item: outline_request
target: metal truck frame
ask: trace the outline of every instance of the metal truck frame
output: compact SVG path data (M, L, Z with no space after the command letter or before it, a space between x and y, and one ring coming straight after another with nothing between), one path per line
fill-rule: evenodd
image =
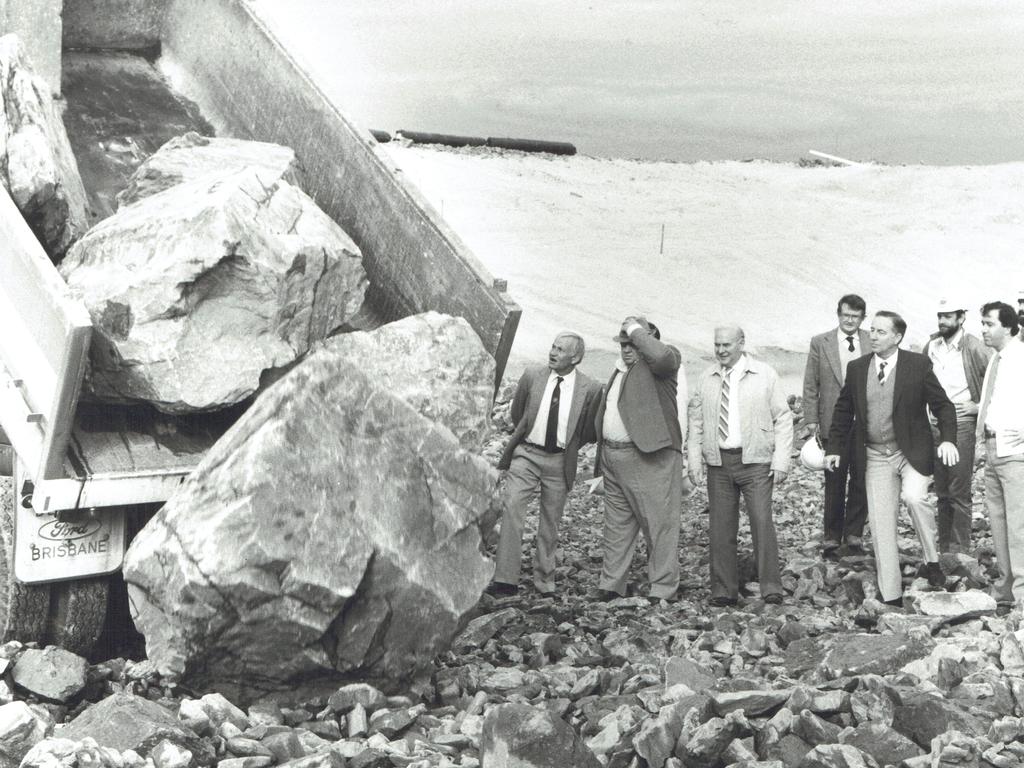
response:
M86 308L74 298L4 190L0 187L0 326L0 441L12 445L7 462L0 447L0 475L6 462L13 475L0 500L0 638L56 643L86 653L103 629L110 575L119 570L127 542L125 510L164 502L192 471L202 454L130 463L128 467L96 471L68 458L92 328ZM371 286L365 307L366 324L372 326L430 309L467 318L497 362L496 387L500 383L521 313L502 281L494 279L377 145L369 131L354 126L325 95L244 2L236 0L170 0L162 16L161 46L179 91L196 101L221 134L291 145L306 174L305 190L361 247Z

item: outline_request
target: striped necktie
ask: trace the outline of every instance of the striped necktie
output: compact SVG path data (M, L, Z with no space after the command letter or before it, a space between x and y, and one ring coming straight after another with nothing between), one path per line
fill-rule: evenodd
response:
M886 362L879 362L878 374L877 375L879 383L884 383L885 377L885 368L887 364Z
M731 380L732 369L726 369L722 375L722 383L719 412L718 421L718 435L720 443L727 442L729 431L729 413Z

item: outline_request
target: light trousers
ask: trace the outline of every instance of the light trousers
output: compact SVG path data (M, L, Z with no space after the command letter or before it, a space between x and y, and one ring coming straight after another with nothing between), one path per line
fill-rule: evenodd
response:
M522 539L527 507L530 501L539 491L540 499L533 565L533 583L540 592L554 592L558 528L564 509L568 492L564 472L565 453L547 453L533 446L521 444L515 448L508 473L508 503L502 518L500 537L497 551L494 581L509 584L519 584L522 558Z
M999 603L1024 603L1024 455L997 458L995 439L986 439L985 501L1001 576L994 586L994 596Z
M602 472L604 479L604 553L599 588L622 595L626 593L627 578L638 537L642 531L648 550L649 596L657 598L670 598L675 595L679 582L679 560L678 549L682 496L682 455L670 447L648 454L634 447L613 447L606 443L602 448Z
M918 473L898 449L886 452L868 446L865 476L865 486L879 590L883 600L894 600L902 595L902 582L897 541L897 524L900 501L905 502L921 544L925 562L935 562L938 558L936 535L935 508L927 499L929 477Z

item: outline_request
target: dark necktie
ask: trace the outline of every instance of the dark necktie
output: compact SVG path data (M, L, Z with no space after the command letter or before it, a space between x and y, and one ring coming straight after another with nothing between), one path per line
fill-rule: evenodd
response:
M545 439L545 443L544 447L545 451L552 452L556 451L558 447L557 441L558 421L560 398L560 386L564 378L558 375L551 397L546 427Z
M884 383L885 375L885 368L887 364L886 362L879 362L878 378L879 384Z
M846 337L848 344L848 351L852 353L855 349L854 343L852 334Z

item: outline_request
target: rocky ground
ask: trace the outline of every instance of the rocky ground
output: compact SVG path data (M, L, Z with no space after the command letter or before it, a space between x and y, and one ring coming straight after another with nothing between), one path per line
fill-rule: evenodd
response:
M747 594L733 610L708 608L706 494L698 488L684 501L680 555L683 581L679 600L652 604L639 595L601 603L594 598L601 553L601 503L580 484L570 498L564 521L558 595L543 599L526 585L513 598L482 598L474 617L430 674L393 696L361 684L343 686L330 696L280 697L239 709L217 693L187 692L157 677L150 662L115 659L94 665L58 649L41 650L12 642L0 648L0 763L29 768L174 768L217 764L220 768L438 766L697 766L997 766L1024 765L1024 626L1019 611L1000 617L985 590L992 575L991 540L981 514L975 520L976 557L943 557L946 591L931 592L915 575L919 557L913 533L906 524L900 532L908 607L893 611L876 601L872 559L864 556L825 562L818 555L821 478L798 467L776 493L775 511L788 595L781 606L768 606L758 599L749 556L745 559ZM643 592L644 553L642 545L634 564L634 584ZM749 533L741 530L740 549L750 552ZM492 458L502 443L498 437L485 452ZM523 555L531 553L532 530L528 528Z

